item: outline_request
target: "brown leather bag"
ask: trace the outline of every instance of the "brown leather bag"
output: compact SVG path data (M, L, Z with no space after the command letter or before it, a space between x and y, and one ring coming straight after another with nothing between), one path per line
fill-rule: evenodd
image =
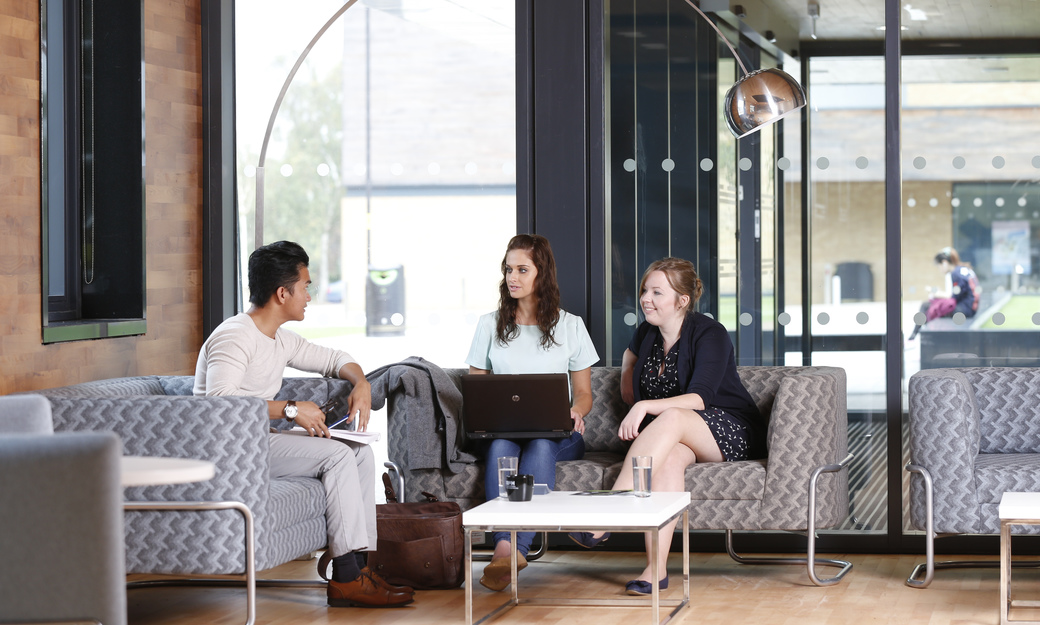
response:
M376 506L378 541L376 550L368 555L368 567L391 584L411 586L416 589L446 589L459 587L464 582L464 537L461 508L455 502L441 502L434 496L424 492L428 500L424 502L398 503L388 475L383 474L388 503Z

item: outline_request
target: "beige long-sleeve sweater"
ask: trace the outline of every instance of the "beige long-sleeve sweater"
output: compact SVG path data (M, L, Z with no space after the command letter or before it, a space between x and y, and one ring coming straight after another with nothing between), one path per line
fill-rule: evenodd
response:
M288 366L329 377L337 377L341 367L356 361L346 352L314 344L292 331L280 327L273 339L260 331L247 313L240 313L221 323L203 345L197 362L193 392L197 396L220 396L225 395L248 396L272 400L281 387L284 369Z

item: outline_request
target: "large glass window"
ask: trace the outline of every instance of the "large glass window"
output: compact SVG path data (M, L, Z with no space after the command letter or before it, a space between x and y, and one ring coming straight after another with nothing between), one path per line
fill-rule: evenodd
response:
M640 272L652 261L668 254L693 260L706 285L699 311L716 317L730 332L740 365L808 364L840 366L849 371L850 444L857 456L850 470L851 504L849 516L834 532L885 532L887 520L884 351L882 337L885 328L884 291L862 276L884 271L884 145L882 127L846 129L842 121L853 114L833 93L857 78L867 82L879 78L880 61L864 68L812 66L814 73L834 71L835 83L810 94L810 123L823 129L811 146L810 211L803 211L801 128L797 115L748 137L735 140L720 113L726 92L742 71L726 45L683 1L665 1L610 5L608 101L610 105L608 153L613 289L612 363L617 364L640 315L635 305ZM800 67L777 50L756 44L720 19L723 34L739 47L742 63L752 69L782 65L797 76ZM866 153L877 176L869 193L858 186L867 179L856 158ZM814 224L808 242L803 227L808 218ZM840 288L836 276L852 271ZM807 363L802 345L811 345ZM870 89L884 89L880 80ZM807 333L802 319L811 319Z
M812 57L809 61L810 140L807 168L810 182L807 214L811 227L808 301L811 343L811 364L844 367L848 378L849 449L856 455L849 472L850 514L846 529L884 533L887 529L887 434L884 336L887 330L884 279L886 266L885 213L884 63L881 57ZM788 352L788 364L802 364L802 353Z
M690 259L697 267L706 289L697 309L718 317L721 298L727 298L731 309L735 301L735 245L734 232L735 180L715 183L737 166L731 157L723 163L714 156L716 117L720 99L713 78L717 71L735 72L732 57L717 68L703 62L705 41L716 46L713 32L684 2L658 1L623 4L610 5L607 70L609 77L606 159L609 182L608 237L610 248L609 270L612 278L609 304L611 327L605 363L618 365L641 318L638 308L638 285L643 271L653 261L669 255ZM728 199L727 235L721 235L714 208L722 196ZM720 252L720 240L727 239L729 252ZM721 283L719 272L727 272L728 281ZM718 132L730 134L724 127Z
M496 308L502 254L516 227L515 172L515 9L512 0L403 0L391 3L361 0L342 15L318 40L288 88L272 129L264 170L263 242L287 239L301 243L311 255L310 273L317 288L304 320L292 329L315 341L347 350L368 370L418 354L444 367L462 366L478 316ZM242 262L254 248L256 167L270 113L282 83L310 40L343 3L338 1L316 0L290 9L274 0L247 0L236 5L236 81L238 168Z
M903 66L905 93L903 104L903 220L904 248L903 277L905 300L904 332L909 335L920 322L926 322L914 340L907 343L907 371L948 366L1038 366L1040 355L1035 348L1040 317L1040 198L1037 181L1040 163L1033 137L1040 127L1040 60L1037 56L979 56L967 57L904 57ZM973 277L972 285L951 278L937 259L941 254L965 268L951 273ZM949 298L969 301L958 307L940 307Z
M417 355L444 367L462 367L479 314L496 309L504 248L516 229L515 138L515 10L513 0L361 0L345 12L318 40L290 84L273 125L264 168L263 243L291 239L307 248L316 292L303 321L286 325L310 340L350 352L367 371ZM268 120L283 81L310 40L343 4L338 0L318 0L291 6L276 0L244 0L236 3L236 94L239 221L242 275L254 242L257 165ZM371 429L385 432L385 410L372 415ZM374 446L379 464L387 457L384 439ZM248 285L242 284L242 301L248 301Z
M1036 55L977 55L961 56L905 56L902 61L903 88L902 135L902 270L903 298L904 382L917 370L945 367L1005 366L1040 366L1040 199L1037 182L1040 171L1040 153L1033 138L1040 132L1040 58ZM903 529L912 530L904 514ZM902 501L909 502L905 487ZM957 273L969 279L954 279Z

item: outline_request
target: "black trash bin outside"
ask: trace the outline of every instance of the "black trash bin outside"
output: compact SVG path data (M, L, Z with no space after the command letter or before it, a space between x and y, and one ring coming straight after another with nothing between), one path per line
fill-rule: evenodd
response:
M402 336L405 332L405 286L403 264L389 267L378 267L370 266L366 282L366 336Z
M837 264L835 275L840 276L841 292L841 302L859 302L874 301L873 294L873 278L871 269L869 264L862 262L845 262Z

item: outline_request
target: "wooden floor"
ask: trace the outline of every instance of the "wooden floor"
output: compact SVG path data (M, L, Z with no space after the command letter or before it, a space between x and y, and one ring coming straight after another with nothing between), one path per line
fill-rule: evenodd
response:
M692 554L691 559L691 602L672 623L733 625L737 623L806 625L811 624L860 624L997 625L999 569L940 570L930 588L921 590L904 586L904 579L921 557L904 555L861 555L839 556L852 560L854 568L841 584L823 589L810 584L803 567L787 565L739 565L723 554ZM266 624L455 624L464 622L464 590L419 591L412 606L394 609L328 608L323 590L261 589L257 593L257 623ZM562 597L623 597L623 584L643 567L641 553L552 551L521 573L521 596ZM129 622L133 625L188 623L245 623L245 590L198 588L146 588L128 592ZM649 608L518 606L493 621L504 625L517 623L619 625L650 622ZM262 573L263 578L317 579L313 562L293 562ZM1015 570L1015 599L1037 599L1040 595L1040 572ZM473 593L476 618L506 601L509 591L494 593L478 585ZM661 595L666 599L682 597L681 555L672 554L670 588ZM483 563L474 564L474 576L478 579ZM1016 618L1038 618L1037 614L1022 613ZM818 569L821 575L830 575L830 567Z

